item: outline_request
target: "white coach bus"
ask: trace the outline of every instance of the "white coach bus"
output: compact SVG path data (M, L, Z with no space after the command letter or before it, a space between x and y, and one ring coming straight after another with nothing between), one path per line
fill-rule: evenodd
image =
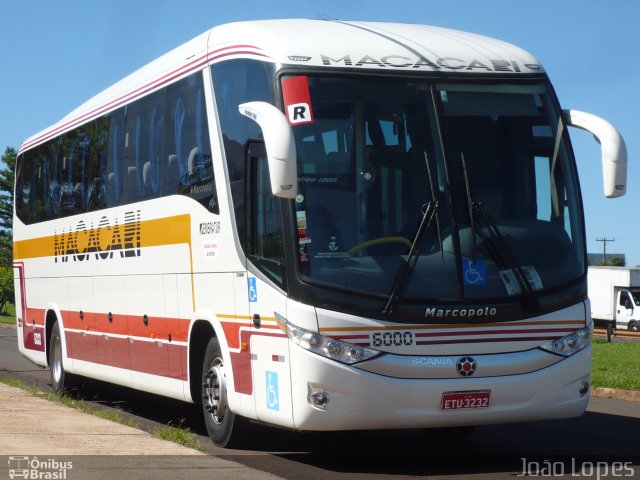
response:
M601 142L605 195L613 198L625 194L626 150L619 133L608 122L587 113L561 110L543 67L532 55L512 45L478 35L419 25L301 20L241 22L216 27L130 75L23 144L18 155L15 193L14 260L19 351L37 364L50 367L54 390L64 390L74 375L90 377L202 405L210 437L219 445L239 445L251 420L304 431L472 426L481 424L576 417L584 412L589 398L592 325L587 297L584 217L576 168L566 126L589 129Z

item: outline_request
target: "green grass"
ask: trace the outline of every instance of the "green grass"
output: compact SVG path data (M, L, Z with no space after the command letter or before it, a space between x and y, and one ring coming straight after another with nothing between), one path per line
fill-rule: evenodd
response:
M5 305L4 310L0 314L0 323L14 325L16 325L15 307L13 304Z
M204 449L196 439L188 427L184 427L185 418L181 418L178 425L169 425L164 427L160 427L154 430L153 434L158 438L176 443L195 450L203 451Z
M26 391L34 395L59 404L111 421L135 428L139 427L133 419L122 416L122 412L116 409L97 408L89 403L83 401L66 394L60 395L50 392L41 391L37 387L30 385L19 379L11 377L0 377L0 382ZM184 426L185 418L181 418L178 425L169 425L157 428L152 432L155 437L182 445L189 448L204 451L203 446L198 442L193 434L188 427Z
M73 396L66 394L59 395L53 392L47 392L40 390L35 386L26 384L22 380L10 377L1 377L0 382L10 386L22 389L34 395L44 399L50 401L111 421L136 428L138 424L133 420L122 415L122 412L117 409L98 408L91 404L73 397Z
M593 359L592 382L592 387L602 387L629 390L640 390L640 343L634 342L623 343L615 342L610 343L600 339L594 339L593 344Z

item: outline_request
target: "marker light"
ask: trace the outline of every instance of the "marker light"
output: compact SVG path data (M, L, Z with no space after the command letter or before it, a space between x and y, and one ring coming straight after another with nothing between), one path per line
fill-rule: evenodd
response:
M314 353L349 365L369 359L381 354L380 351L323 336L306 330L289 323L284 317L274 312L278 325L288 336L291 341L303 348Z
M591 327L587 326L568 335L562 338L554 340L551 342L540 347L541 349L567 357L572 355L583 349L585 347L591 343Z

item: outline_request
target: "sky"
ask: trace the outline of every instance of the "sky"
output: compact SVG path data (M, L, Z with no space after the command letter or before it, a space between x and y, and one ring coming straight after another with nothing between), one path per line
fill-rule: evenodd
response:
M279 18L334 18L342 20L384 21L428 24L483 34L516 44L537 56L551 78L562 107L586 111L604 117L616 126L625 139L629 155L627 195L618 199L606 199L603 192L600 147L587 132L571 130L583 195L589 252L602 252L603 245L596 238L616 239L607 245L607 252L626 253L628 266L640 265L640 220L636 219L640 196L640 148L639 123L632 112L640 111L640 38L638 34L639 0L328 0L246 0L228 3L210 0L25 0L15 1L3 0L0 5L0 148L3 153L7 146L18 148L25 139L54 123L76 107L113 83L157 57L214 26L234 21Z

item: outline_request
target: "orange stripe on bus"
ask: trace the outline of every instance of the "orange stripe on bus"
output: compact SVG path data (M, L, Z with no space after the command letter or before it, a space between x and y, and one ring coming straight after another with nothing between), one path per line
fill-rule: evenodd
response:
M184 214L175 216L149 220L140 222L140 248L181 244L188 244L191 250L191 224L190 215ZM105 226L105 227L83 230L86 234L80 235L75 231L31 239L14 241L14 260L47 257L55 256L54 246L56 242L67 245L73 240L78 240L79 247L83 240L81 237L88 237L92 234L99 238L105 233L113 230L114 226ZM123 229L126 227L126 223L120 223L117 228Z

